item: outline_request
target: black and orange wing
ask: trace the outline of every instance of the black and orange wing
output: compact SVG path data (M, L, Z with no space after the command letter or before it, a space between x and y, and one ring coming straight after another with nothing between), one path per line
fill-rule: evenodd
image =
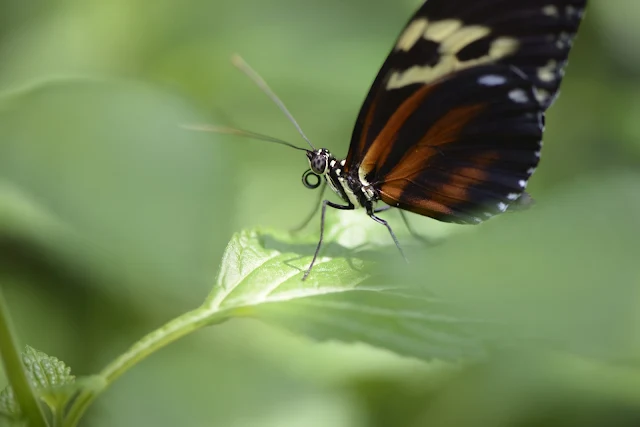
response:
M509 205L519 199L539 161L543 128L543 116L528 79L515 69L493 64L460 71L448 78L419 90L400 107L365 154L359 169L367 182L379 191L381 199L387 204L446 222L477 223L507 209ZM397 151L397 141L414 141L409 148ZM416 136L416 128L424 126L422 133ZM406 117L401 113L406 109L411 111ZM424 102L417 101L424 93Z
M403 31L375 80L356 122L344 170L379 189L384 202L445 221L480 222L485 214L498 212L519 198L539 159L544 113L557 94L572 41L580 23L586 0L428 0L417 12Z

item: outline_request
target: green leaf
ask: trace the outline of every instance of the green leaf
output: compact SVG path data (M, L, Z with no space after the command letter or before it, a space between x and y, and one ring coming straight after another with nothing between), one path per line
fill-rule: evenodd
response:
M71 369L58 359L37 350L27 345L21 356L30 382L38 395L54 413L62 411L67 401L76 391L78 387L69 387L75 384L75 378L71 373ZM0 394L0 412L12 417L16 417L20 415L20 409L16 401L10 386L7 386Z
M227 312L228 317L247 316L262 319L315 338L367 343L403 354L426 359L434 358L453 359L478 357L484 354L484 347L467 329L475 321L457 316L455 310L440 299L426 292L421 293L406 287L389 284L383 286L367 284L371 275L372 255L367 247L347 248L337 243L354 230L346 215L339 213L327 222L329 227L323 251L307 281L302 281L302 276L309 264L315 247L314 235L295 239L287 234L270 230L247 230L236 234L228 245L215 286L204 307L211 312ZM366 235L376 242L382 236L390 240L384 229L371 221L372 228L364 227ZM389 247L382 255L397 257L396 247ZM352 245L361 243L353 238L346 238Z
M15 398L12 388L10 386L6 386L0 393L0 413L7 416L11 419L17 419L21 414L19 406Z
M27 346L22 355L23 361L31 381L38 391L42 400L54 411L61 410L66 401L69 396L68 392L59 393L63 387L74 383L75 378L71 373L71 369L58 359L36 350L31 347Z

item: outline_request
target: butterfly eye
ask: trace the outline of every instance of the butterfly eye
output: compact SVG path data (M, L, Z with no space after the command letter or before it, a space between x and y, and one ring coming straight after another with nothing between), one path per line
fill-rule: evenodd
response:
M313 156L310 160L310 166L312 171L316 174L320 175L325 174L328 166L328 161L327 157L323 154L318 154Z
M320 176L315 173L311 170L307 170L303 175L302 177L302 181L304 186L309 189L315 189L319 187L321 182L321 180Z

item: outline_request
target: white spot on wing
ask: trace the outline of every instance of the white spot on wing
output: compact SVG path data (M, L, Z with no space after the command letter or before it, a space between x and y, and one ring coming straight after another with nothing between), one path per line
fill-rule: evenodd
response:
M527 185L527 181L523 180L519 180L518 184L519 184L520 187L524 189Z
M507 199L510 200L514 201L518 199L520 196L520 194L516 193L510 193L509 195L508 193Z
M506 203L499 202L497 206L499 211L501 212L505 212L507 209L508 205L504 204Z
M514 89L510 91L508 95L511 100L517 103L525 103L529 101L529 98L525 91L521 89Z
M484 76L483 76L478 79L478 83L485 86L497 86L502 85L506 83L506 79L504 76L496 75L486 75Z
M568 16L577 15L580 13L574 6L570 5L568 5L565 10Z

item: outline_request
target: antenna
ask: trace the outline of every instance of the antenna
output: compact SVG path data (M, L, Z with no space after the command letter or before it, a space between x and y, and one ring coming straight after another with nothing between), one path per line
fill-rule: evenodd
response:
M222 126L203 125L181 125L182 128L189 130L231 135L246 137L247 138L271 142L287 146L302 151L309 151L304 148L298 147L290 143L280 139L253 132Z
M281 100L277 96L273 91L254 69L250 67L248 63L239 55L236 54L232 56L232 64L235 66L252 80L281 110L296 128L299 133L314 151L316 149L304 133L297 122Z

